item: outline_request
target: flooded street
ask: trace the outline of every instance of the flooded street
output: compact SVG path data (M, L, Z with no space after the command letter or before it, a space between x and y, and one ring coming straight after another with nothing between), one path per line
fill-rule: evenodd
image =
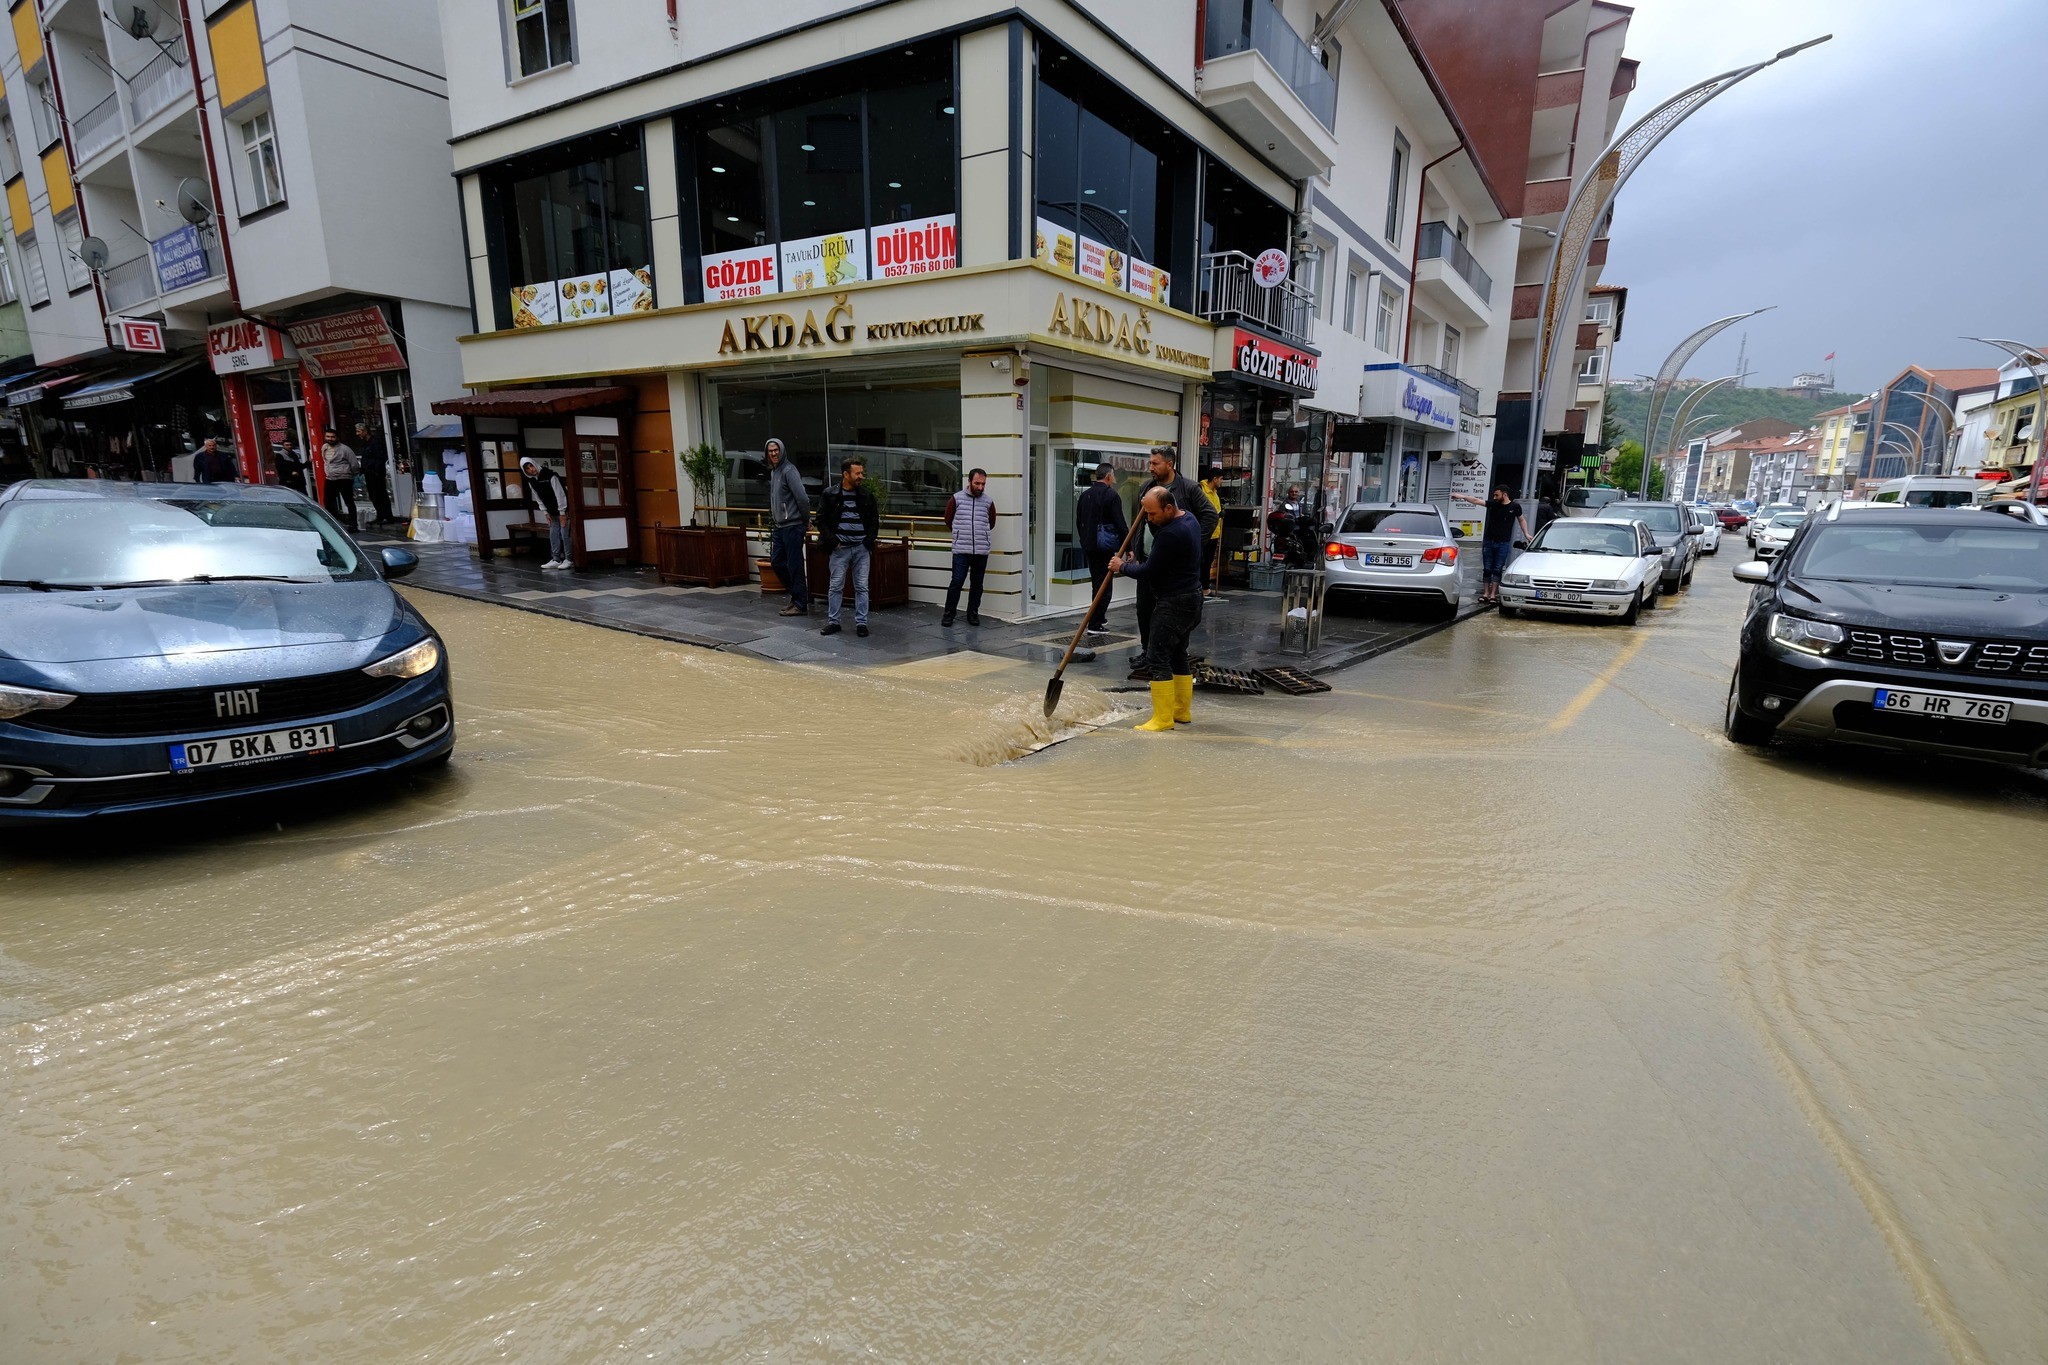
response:
M1481 618L1333 678L1333 695L1196 700L1197 725L1167 737L1094 730L1018 763L991 763L1030 742L1045 672L978 656L864 673L758 662L421 593L454 658L461 743L447 774L366 798L91 841L0 848L0 1360L87 1360L1088 1359L2029 1361L2048 1343L2048 928L2038 856L2048 782L1839 752L1741 752L1718 734L1741 603L1732 545L1638 629ZM1065 714L1098 717L1137 698L1099 695L1100 664L1070 674Z

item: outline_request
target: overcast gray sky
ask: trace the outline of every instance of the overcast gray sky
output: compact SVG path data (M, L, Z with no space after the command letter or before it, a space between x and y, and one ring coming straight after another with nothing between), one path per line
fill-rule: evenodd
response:
M1697 378L1731 373L1746 328L1753 386L1780 386L1833 351L1840 388L1868 392L1912 362L1935 367L1996 364L1998 355L1958 335L2000 335L2048 345L2048 0L1638 0L1626 50L1642 64L1623 128L1687 85L1826 32L1835 39L1755 75L1695 114L1650 155L1620 195L1605 282L1630 289L1624 334L1612 369L1617 379L1654 371L1680 339L1716 318L1773 303L1777 310L1725 332L1686 367Z

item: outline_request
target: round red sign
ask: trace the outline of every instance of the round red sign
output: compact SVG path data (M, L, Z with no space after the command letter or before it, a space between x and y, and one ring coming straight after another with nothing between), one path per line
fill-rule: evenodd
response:
M1262 286L1270 288L1278 285L1286 279L1289 269L1289 261L1287 255L1279 249L1267 249L1256 258L1253 264L1253 272L1256 280Z

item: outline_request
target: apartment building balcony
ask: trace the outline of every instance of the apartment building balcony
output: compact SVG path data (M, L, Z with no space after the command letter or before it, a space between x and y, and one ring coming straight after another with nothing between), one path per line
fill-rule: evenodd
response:
M1570 199L1572 184L1569 176L1531 180L1525 185L1523 220L1531 225L1557 228Z
M1476 414L1479 410L1479 393L1476 387L1466 383L1447 371L1430 365L1410 364L1407 368L1427 376L1456 391L1458 395L1458 406L1461 413Z
M115 314L128 313L142 307L157 296L158 288L152 261L147 254L110 266L101 273L101 284L108 311Z
M1589 245L1588 258L1588 266L1590 270L1597 271L1604 268L1608 260L1610 239L1603 236L1594 239Z
M1418 239L1417 258L1414 280L1417 291L1438 311L1466 327L1483 326L1491 321L1492 279L1471 254L1465 243L1442 221L1423 223Z
M1281 170L1293 177L1326 174L1336 161L1337 145L1333 132L1336 104L1336 81L1271 0L1209 0L1201 39L1204 62L1198 81L1202 104L1221 122L1268 155Z
M1251 257L1239 252L1212 253L1203 257L1196 312L1212 321L1228 323L1242 322L1265 330L1285 340L1306 346L1311 344L1315 302L1311 293L1291 279L1274 286L1261 285L1253 274Z
M115 92L72 121L73 144L79 167L84 168L98 157L121 143L126 130L121 115L119 94Z
M174 60L172 53L160 53L131 76L125 77L132 123L138 129L193 94L191 71L183 62Z

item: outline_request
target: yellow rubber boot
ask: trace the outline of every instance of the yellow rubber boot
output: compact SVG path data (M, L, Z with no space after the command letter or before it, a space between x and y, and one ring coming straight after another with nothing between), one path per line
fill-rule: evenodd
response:
M1164 682L1154 681L1149 684L1152 703L1152 716L1150 720L1132 727L1141 731L1171 731L1174 727L1174 684L1170 681Z
M1191 706L1194 681L1192 675L1175 675L1172 680L1174 691L1174 721L1179 724L1188 724L1192 722Z

